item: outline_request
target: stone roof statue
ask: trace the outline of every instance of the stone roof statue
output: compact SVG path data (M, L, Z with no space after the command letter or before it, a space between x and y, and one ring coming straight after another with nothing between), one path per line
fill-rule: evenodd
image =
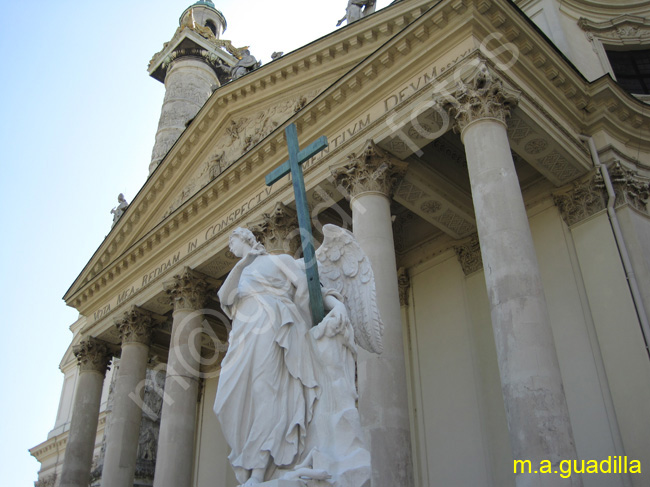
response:
M121 192L118 196L118 206L111 210L111 214L113 214L113 222L112 226L114 226L126 210L129 205L125 199L124 195Z
M231 449L229 457L239 483L247 487L271 480L328 480L337 487L358 487L370 481L370 454L365 445L356 401L355 364L358 345L371 352L381 353L383 328L376 302L374 277L369 261L350 232L332 225L323 227L324 241L317 253L325 308L328 313L321 322L312 327L305 263L288 255L271 255L258 243L249 229L237 228L230 237L230 249L240 260L234 267L219 291L221 307L232 322L228 351L223 361L214 408Z
M376 8L376 0L349 0L346 10L346 15L338 21L337 26L340 26L346 19L348 25L374 12Z
M251 55L249 49L244 49L242 57L238 61L231 69L231 76L233 81L239 78L260 67L261 63L257 61L255 57Z

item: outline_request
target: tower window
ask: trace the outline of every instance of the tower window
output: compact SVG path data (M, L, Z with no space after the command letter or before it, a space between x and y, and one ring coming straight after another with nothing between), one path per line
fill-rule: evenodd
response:
M216 26L214 22L210 20L207 20L205 26L209 28L216 37L217 35L217 31Z
M632 94L650 94L650 48L643 50L617 51L606 51L609 60L617 80L621 87Z

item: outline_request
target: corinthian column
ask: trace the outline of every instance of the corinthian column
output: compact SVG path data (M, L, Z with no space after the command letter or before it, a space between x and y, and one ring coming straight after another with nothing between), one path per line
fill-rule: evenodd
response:
M346 166L332 171L337 183L350 195L354 235L371 262L376 282L377 300L385 328L383 340L384 350L381 355L372 354L360 349L358 357L359 407L363 429L368 432L371 454L373 487L410 487L413 483L406 372L403 343L398 280L390 208L390 199L396 184L406 172L407 164L388 156L372 142L368 141L364 151L358 155L352 153Z
M576 459L576 453L562 381L538 264L525 208L507 136L506 120L519 95L510 91L482 65L471 81L460 85L454 94L443 103L455 120L465 147L485 277L489 299L510 438L514 459L531 460L533 466L538 466L541 460L551 460L554 470L559 471L559 462L564 459ZM568 480L552 474L516 474L516 486L582 486L581 478L575 474Z
M83 341L73 349L78 362L79 373L73 408L73 414L66 447L60 487L88 487L90 478L90 473L96 438L103 382L112 354L107 344L93 337Z
M253 232L255 236L264 246L269 253L276 254L285 253L297 258L297 253L300 246L298 220L296 211L280 202L278 202L272 212L263 214L260 220L248 224L248 228Z
M209 278L198 272L186 267L183 272L164 284L165 289L174 306L171 340L167 368L167 373L154 480L154 487L189 487L191 483L193 467L196 418L200 369L201 333L203 325L203 315L201 311L207 300L207 293L209 289Z
M133 306L116 322L122 341L122 349L115 389L114 404L110 419L111 425L106 441L106 450L102 476L102 487L132 487L136 468L139 435L142 416L142 396L146 374L150 343L153 329L156 324L165 319Z

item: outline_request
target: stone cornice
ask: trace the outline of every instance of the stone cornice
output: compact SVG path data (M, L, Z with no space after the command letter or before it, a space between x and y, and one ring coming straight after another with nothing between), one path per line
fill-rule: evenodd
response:
M559 6L560 10L569 14L577 18L580 16L606 21L622 14L642 15L646 13L650 7L650 1L646 0L641 0L634 2L625 2L617 5L605 0L601 1L587 0L563 0Z

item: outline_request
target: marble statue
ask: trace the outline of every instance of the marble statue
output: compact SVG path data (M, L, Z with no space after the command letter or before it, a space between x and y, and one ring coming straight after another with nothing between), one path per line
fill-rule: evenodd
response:
M374 12L376 8L376 0L349 0L346 10L346 15L338 21L337 26L340 26L346 19L348 25Z
M358 344L370 352L381 353L383 329L376 302L374 278L369 261L350 232L332 225L323 227L324 241L317 253L326 315L322 322L312 327L304 262L287 255L269 255L248 229L237 228L230 237L230 250L240 258L219 291L222 309L233 322L228 351L223 361L214 408L231 449L229 459L240 484L247 487L278 479L320 483L310 485L341 487L368 487L370 482L370 455L364 443L359 415L356 405L355 364Z
M125 199L124 195L121 192L118 196L118 206L111 210L111 214L113 214L113 222L112 226L114 226L126 210L129 205Z
M249 49L244 49L242 57L238 61L231 69L231 77L233 81L239 78L260 67L260 63L256 59L255 57L251 55Z

